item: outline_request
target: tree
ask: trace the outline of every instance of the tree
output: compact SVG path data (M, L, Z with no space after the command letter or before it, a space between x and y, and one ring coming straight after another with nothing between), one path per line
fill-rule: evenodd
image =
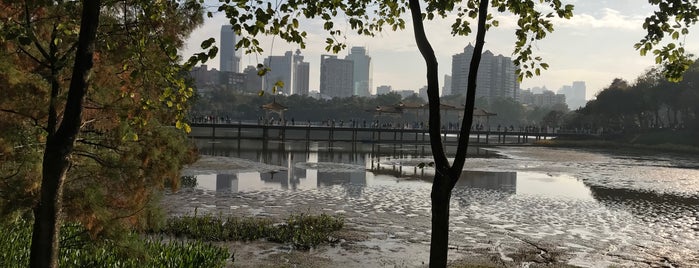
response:
M186 146L176 153L174 147L164 144L174 141L169 139L178 135L156 124L149 130L146 124L168 121L167 125L174 123L181 129L189 128L184 122L187 100L194 93L187 86L180 72L196 62L216 54L210 42L204 45L210 52L198 54L185 65L181 64L176 50L183 45L184 35L202 21L201 8L197 1L162 1L154 4L149 1L54 1L50 2L24 1L2 1L0 5L3 22L0 26L2 41L1 58L11 64L1 66L21 78L3 75L1 82L16 96L33 93L33 105L42 106L43 112L31 112L15 98L2 99L0 111L17 132L30 130L31 135L26 137L36 143L43 143L43 158L38 167L28 167L21 158L13 158L10 164L19 171L3 179L3 183L19 176L23 169L40 170L40 188L34 210L34 227L29 264L33 267L53 267L57 266L58 238L63 213L66 178L72 177L75 190L85 190L80 199L88 198L86 185L96 185L95 178L132 176L136 179L174 177L172 173L181 167L181 160L157 162L165 159L155 153L182 157ZM144 193L140 190L129 192L125 189L115 189L115 195L108 196L115 206L132 208L131 198ZM152 144L141 148L137 144L139 134ZM132 212L117 218L129 218L136 213ZM10 151L9 156L23 156L15 151ZM17 137L11 142L27 142ZM130 167L133 171L120 174ZM196 19L184 22L184 17Z

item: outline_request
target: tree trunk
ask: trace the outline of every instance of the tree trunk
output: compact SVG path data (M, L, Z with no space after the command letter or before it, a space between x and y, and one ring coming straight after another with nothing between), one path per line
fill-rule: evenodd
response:
M432 226L429 267L446 267L448 258L449 222L449 212L451 192L452 188L448 184L451 178L447 178L438 174L442 172L436 172L432 188L431 196L432 206L432 218L431 222Z
M476 42L472 59L468 81L467 98L464 114L464 119L461 127L458 146L453 166L449 165L442 143L440 131L441 122L438 77L438 65L434 51L427 39L422 21L422 15L419 0L408 0L414 27L414 34L418 48L425 61L427 69L427 90L429 109L429 126L430 142L436 170L431 194L432 208L432 229L430 255L430 267L446 267L448 250L449 216L449 206L451 193L462 172L466 156L475 101L476 79L482 51L486 29L485 25L489 0L480 0L479 15Z
M66 106L60 126L53 132L48 133L42 166L42 180L39 201L34 210L34 221L30 259L30 267L58 267L58 250L62 201L62 193L65 177L71 163L70 158L80 126L83 100L86 93L88 76L93 64L92 60L100 11L100 0L83 1L83 10L81 20L81 25L72 76L66 102Z

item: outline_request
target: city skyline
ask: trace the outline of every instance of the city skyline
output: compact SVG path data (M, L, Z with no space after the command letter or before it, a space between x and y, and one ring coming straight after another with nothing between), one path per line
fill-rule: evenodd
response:
M572 20L554 20L555 30L545 39L534 44L534 52L552 66L540 76L524 80L521 84L522 89L545 86L555 91L574 81L585 81L587 85L586 99L593 97L597 92L610 84L616 77L632 82L647 69L654 66L654 58L650 56L642 57L632 46L645 35L641 26L645 17L652 13L653 9L648 3L631 0L620 0L602 3L587 1L568 1L576 6ZM426 84L424 62L416 47L412 32L412 23L406 17L406 29L396 32L386 31L373 38L358 36L348 33L346 39L339 38L347 44L347 48L336 55L344 57L352 46L363 46L371 52L373 71L373 85L370 92L375 95L376 85L390 85L395 90L417 90ZM451 20L426 21L429 39L435 49L440 66L439 75L451 74L451 56L463 50L464 46L473 41L474 35L463 37L452 37L449 32ZM322 21L301 20L302 29L308 31L307 47L302 51L310 65L310 90L318 90L320 81L320 55L326 54L324 40L328 35L322 29ZM508 56L514 48L516 17L504 14L495 14L495 19L500 20L500 27L490 30L486 36L486 49ZM207 18L203 26L194 31L182 53L185 58L199 51L199 44L205 39L218 36L218 27L228 21L222 14L215 14L213 18ZM268 56L296 50L299 46L287 44L278 38L258 37L265 50L262 55L241 55L242 66L256 65ZM687 52L696 54L699 49L699 38L691 34L695 32L693 27L685 41ZM211 66L217 66L218 57L207 63ZM440 87L445 82L440 78Z

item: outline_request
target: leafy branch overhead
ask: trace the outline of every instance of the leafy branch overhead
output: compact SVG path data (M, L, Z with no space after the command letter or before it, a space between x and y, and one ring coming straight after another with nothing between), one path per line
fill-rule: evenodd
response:
M325 40L326 50L336 53L346 48L345 38L348 33L340 29L351 29L350 33L368 36L374 36L385 29L402 30L406 27L404 18L408 11L408 4L406 0L389 1L385 0L364 0L348 1L326 0L299 0L276 2L257 0L220 0L218 11L225 13L237 35L241 37L235 47L244 49L245 53L262 53L263 49L257 37L261 35L272 35L305 48L308 34L302 27L300 20L307 19L321 19L324 30L330 35ZM647 33L634 47L643 55L652 52L658 64L665 64L665 76L676 82L691 63L691 56L685 51L683 42L676 42L689 33L689 27L696 23L699 12L696 1L680 0L648 0L649 3L657 7L655 13L646 19L643 26ZM554 28L553 17L570 19L573 15L573 5L563 3L559 0L493 0L490 5L499 13L517 16L516 44L513 53L514 62L518 68L517 72L519 80L537 75L550 67L532 48L535 41L545 38ZM427 20L453 18L451 29L452 35L465 36L472 33L472 22L478 13L479 0L429 0L423 12L423 19ZM486 28L496 27L500 24L492 13L488 15ZM657 48L668 36L672 42Z
M685 43L679 39L684 39L689 33L689 28L698 22L699 10L696 0L649 0L649 3L659 8L653 14L645 19L643 27L648 33L634 46L644 57L648 52L652 52L655 57L655 63L664 65L664 76L670 81L677 82L682 80L682 76L692 63L692 56L685 51L684 47ZM657 48L668 35L672 41L661 47Z
M325 41L327 51L338 52L346 47L344 41L347 33L337 28L348 28L358 35L374 36L387 28L391 30L401 30L405 28L404 16L409 12L407 0L391 1L357 0L358 1L310 0L287 1L274 3L260 0L251 1L245 0L220 0L218 11L225 12L234 31L240 38L236 45L247 53L262 53L263 49L257 37L261 35L275 35L287 42L297 44L303 49L306 44L307 33L300 25L299 20L320 18L324 29L330 35ZM497 0L492 2L491 6L500 13L512 14L518 16L517 40L514 53L515 57L515 64L519 66L518 74L520 79L540 74L541 70L550 68L541 58L536 56L532 50L533 42L542 39L553 30L552 17L569 18L573 15L573 5L563 5L560 0L532 1ZM472 32L471 21L478 16L478 0L455 1L441 1L428 1L422 19L430 20L455 15L451 34L465 36ZM488 27L497 27L500 23L489 13L488 18Z

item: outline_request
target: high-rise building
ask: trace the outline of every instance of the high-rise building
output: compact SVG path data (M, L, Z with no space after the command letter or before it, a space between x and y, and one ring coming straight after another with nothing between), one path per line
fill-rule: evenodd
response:
M428 99L429 101L427 92L428 88L427 86L422 86L418 91L418 96L424 100L427 101Z
M560 88L557 93L566 95L566 102L569 108L572 110L579 108L586 105L586 87L584 81L574 81L572 85L565 85Z
M450 75L446 74L444 76L444 83L442 88L442 92L441 96L445 96L452 95L452 78Z
M264 60L264 65L270 69L263 78L265 89L271 89L273 85L279 81L283 82L283 87L276 90L281 93L288 95L293 94L293 83L294 79L293 72L293 54L291 51L287 51L283 56L270 56Z
M354 95L354 70L353 61L350 60L340 59L333 55L321 55L320 86L320 94L330 97L348 97Z
M304 58L301 54L301 50L297 50L295 54L291 51L285 52L284 56L269 56L263 63L270 69L264 77L265 85L266 88L271 88L276 82L281 81L285 85L279 90L284 94L289 95L296 94L307 95L309 90L309 71L310 67L308 62L303 62Z
M294 79L293 94L304 95L309 95L309 80L310 66L308 62L303 62L304 58L301 54L301 51L297 49L294 58Z
M220 65L219 72L229 72L238 73L239 71L240 59L236 55L236 51L235 46L236 42L236 37L235 33L230 25L222 25L220 33L221 38L221 43L219 52L220 58Z
M570 102L569 107L572 109L576 109L580 107L585 106L587 101L586 96L586 85L584 81L574 81L572 85L571 104Z
M476 79L477 88L476 89L476 98L484 97L488 100L497 97L507 97L515 99L518 91L519 85L515 74L516 68L510 57L499 55L495 56L491 51L485 51L481 56L478 73ZM464 52L453 55L452 60L451 94L466 94L468 82L468 76L470 69L470 65L474 50L473 46L470 44L464 48Z
M263 89L262 81L262 77L259 76L257 68L255 66L249 65L243 71L243 72L245 76L245 82L244 91L249 92L258 92Z
M353 95L361 96L365 97L370 95L370 90L372 87L372 72L371 57L367 55L366 47L352 47L349 54L344 59L353 61L353 77L354 91Z
M382 85L378 87L377 87L376 91L376 95L382 95L390 93L392 91L392 87L389 85Z

